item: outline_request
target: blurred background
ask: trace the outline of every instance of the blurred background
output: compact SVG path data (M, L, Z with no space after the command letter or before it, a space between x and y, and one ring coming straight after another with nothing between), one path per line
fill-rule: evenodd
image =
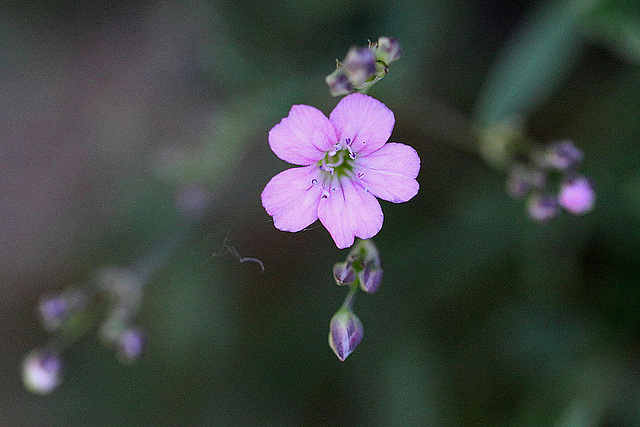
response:
M51 0L7 3L0 10L0 398L0 426L105 425L487 425L640 426L640 12L635 0L527 1L498 0L364 1L339 0L82 2ZM421 155L420 192L411 202L397 205L382 202L386 223L376 239L386 276L378 294L357 296L354 308L366 329L362 343L343 364L327 345L328 323L347 291L334 284L331 266L345 257L322 226L294 234L277 231L260 204L260 193L271 177L289 166L270 151L266 134L296 103L314 105L328 114L339 100L330 96L323 79L352 45L362 45L381 36L398 37L405 55L369 93L391 107L397 118L392 140L412 145ZM142 256L160 238L172 239L186 215L174 203L185 185L197 185L211 197L204 217L147 282L137 323L148 333L148 349L142 360L123 366L92 332L64 351L64 382L49 396L28 393L21 382L22 357L50 338L37 319L39 297L87 282L103 266L125 266ZM527 135L542 142L570 138L586 153L581 172L595 180L597 207L585 216L564 215L542 226L527 217L523 202L511 199L505 191L506 172L480 156L476 127L493 125L514 114L521 118ZM266 269L218 252L226 240L243 256L260 258Z

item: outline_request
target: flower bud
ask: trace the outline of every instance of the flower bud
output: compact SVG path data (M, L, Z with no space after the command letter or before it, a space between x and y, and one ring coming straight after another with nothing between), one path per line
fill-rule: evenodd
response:
M116 348L118 356L121 362L128 364L132 364L139 359L146 345L146 338L140 329L136 328L130 328L125 330L124 330L118 339Z
M377 70L376 65L376 61L373 53L368 47L360 47L352 46L348 52L342 64L345 73L351 83L355 88L359 87L372 77L374 77Z
M62 362L58 353L52 350L34 349L25 356L23 363L22 379L25 386L29 391L39 394L48 394L57 388L61 380Z
M325 81L329 87L330 93L333 96L339 96L348 94L354 92L355 89L349 80L349 79L341 67L339 67L325 78Z
M589 180L583 177L566 179L561 185L558 202L563 208L573 214L580 215L588 212L593 208L595 201L595 192Z
M397 38L380 37L377 43L376 60L382 62L388 66L393 62L401 58L402 52L400 45Z
M522 199L531 191L535 189L541 189L545 187L546 183L545 174L540 169L532 168L520 163L517 163L510 168L509 175L507 182L507 193L515 199Z
M330 330L328 338L329 344L332 349L340 361L344 361L353 351L361 341L363 336L363 327L357 316L349 308L342 308L332 316L330 324Z
M553 196L540 194L533 194L529 199L527 206L527 210L530 217L535 220L542 223L550 220L557 216L559 212L557 200Z
M567 171L576 168L581 162L584 156L582 151L575 146L570 140L565 140L563 141L558 141L547 145L535 159L538 164L542 167L555 169L561 171Z
M373 267L371 268L367 267L359 273L360 288L364 291L371 294L375 293L378 289L381 283L383 270L381 268Z
M51 331L57 330L68 318L70 310L68 301L62 296L58 296L42 297L38 305L38 310L43 327L48 330Z
M378 250L372 239L366 239L364 240L358 240L357 244L353 248L349 256L354 259L360 259L361 264L365 267L379 267L381 264L381 259Z
M354 281L356 276L351 262L341 262L335 264L333 268L333 273L335 281L339 285L346 285L350 284Z
M511 173L508 178L506 188L507 186L507 192L512 198L517 199L522 199L528 194L531 189L529 182L521 175Z

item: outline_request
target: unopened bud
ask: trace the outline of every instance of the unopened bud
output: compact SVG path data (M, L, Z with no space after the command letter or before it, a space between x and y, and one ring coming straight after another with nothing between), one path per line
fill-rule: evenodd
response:
M402 54L402 50L399 43L397 38L380 37L377 43L376 60L382 62L388 66L393 62L401 58Z
M559 212L557 200L551 195L538 194L534 194L528 199L527 209L529 216L536 221L543 223L552 219L558 215Z
M531 189L531 187L529 183L523 176L511 174L507 181L507 193L512 197L516 199L522 199L528 194Z
M510 169L507 181L507 193L512 197L516 199L522 199L531 191L535 189L541 189L545 187L546 183L545 174L540 169L532 168L520 163L513 165Z
M52 350L34 349L26 355L23 361L22 379L25 386L29 391L39 394L48 394L55 390L60 383L61 379L62 362L58 353Z
M122 333L118 339L116 349L120 360L124 363L131 364L138 360L143 352L146 344L146 338L140 329L136 328L129 328Z
M558 203L566 210L573 214L580 215L588 212L593 208L595 201L595 192L589 180L583 177L579 177L575 178L569 179L562 183L558 199Z
M50 331L56 330L65 322L69 315L69 303L63 296L53 296L51 297L43 297L38 304L38 310L43 327Z
M357 88L363 84L369 79L374 77L377 70L376 65L376 60L372 51L366 47L357 47L355 46L350 48L342 64L343 69L352 85Z
M346 285L350 284L354 281L356 276L351 262L341 262L335 264L333 268L333 273L335 281L339 285Z
M381 264L381 259L378 250L372 239L367 239L363 240L358 240L357 244L354 247L349 256L355 259L360 259L361 264L365 267L379 267Z
M574 145L572 141L567 140L550 143L546 146L539 155L535 157L535 161L542 167L555 169L561 171L567 171L576 168L581 162L584 156L582 151Z
M329 344L332 349L340 361L344 361L349 356L361 341L363 336L363 327L357 316L350 310L342 307L332 318L330 324L330 330L328 338Z
M342 68L339 67L325 78L325 81L329 87L330 93L333 96L339 96L348 94L354 92L355 89L344 72Z
M383 270L378 267L371 267L373 268L366 267L359 275L360 286L362 290L366 292L371 294L375 293L378 289L381 283Z

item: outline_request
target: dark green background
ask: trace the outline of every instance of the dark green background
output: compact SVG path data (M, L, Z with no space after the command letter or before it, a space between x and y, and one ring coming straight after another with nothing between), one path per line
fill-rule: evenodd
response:
M498 425L618 426L640 425L640 164L640 14L634 1L360 1L79 2L55 1L6 4L0 11L0 335L0 425ZM376 238L386 275L378 294L357 296L355 310L366 328L362 343L343 364L326 345L329 320L347 291L332 283L332 264L345 258L322 226L295 234L276 231L258 198L268 179L288 166L268 149L267 133L295 103L314 105L328 114L338 101L329 95L323 80L350 48L382 35L399 37L405 55L370 92L396 112L393 140L413 146L421 154L420 193L410 202L397 205L384 202L385 226ZM176 187L197 181L211 189L212 206L192 237L149 281L138 322L149 334L148 354L134 366L123 366L93 333L65 352L65 381L52 396L31 395L20 384L22 355L48 338L37 322L35 308L40 295L86 281L97 267L128 264L181 219L172 204ZM595 211L583 217L562 216L544 227L527 218L523 205L505 193L505 173L480 157L474 124L492 124L519 113L529 137L544 141L571 138L587 155L580 171L594 179L598 196ZM261 258L267 269L226 256L213 257L226 237L241 255Z

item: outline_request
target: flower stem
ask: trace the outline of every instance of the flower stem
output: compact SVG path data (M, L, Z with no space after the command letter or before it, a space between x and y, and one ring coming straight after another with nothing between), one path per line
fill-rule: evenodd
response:
M355 298L355 296L358 290L359 286L359 279L356 278L352 284L351 283L350 288L341 307L341 310L346 309L350 310L352 309Z
M139 278L139 282L143 287L153 275L174 253L182 247L196 227L199 221L191 220L184 220L179 222L172 227L165 231L161 237L137 259L130 264L130 270Z

